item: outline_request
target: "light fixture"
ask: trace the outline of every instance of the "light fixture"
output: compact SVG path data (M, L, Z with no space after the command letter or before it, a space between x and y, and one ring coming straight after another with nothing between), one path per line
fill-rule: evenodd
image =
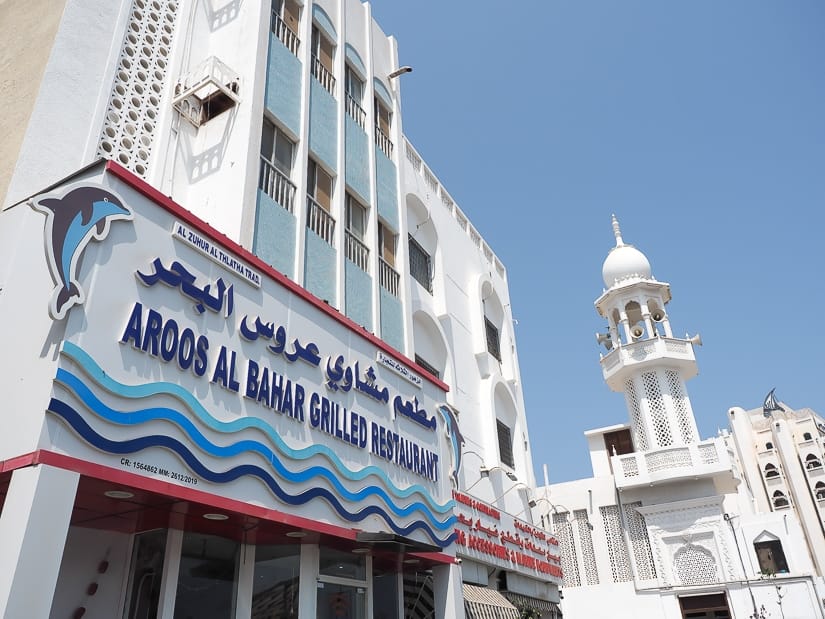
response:
M537 506L537 502L536 500L531 498L528 502L528 506L531 508L533 508Z
M506 469L498 465L491 467L487 467L483 465L479 468L480 478L463 491L465 492L469 491L483 479L489 476L492 471L497 470L504 471L507 477L512 481L517 482L518 478L514 472Z
M134 497L134 493L126 491L120 490L110 490L103 493L107 498L117 499L128 499Z
M229 519L228 515L220 513L206 513L201 516L205 519L213 521L224 521Z
M285 534L286 537L295 538L303 538L307 536L307 532L303 531L290 531Z
M521 487L529 491L529 486L521 482L517 482L500 495L492 500L490 503L493 504L497 501L501 499L515 488Z
M389 79L393 79L403 74L412 72L412 66L405 65L387 75Z
M370 553L371 549L366 547L362 547L358 548L354 548L351 552L354 554L366 554Z
M403 563L409 565L414 565L420 563L420 560L415 558L409 558L403 560Z

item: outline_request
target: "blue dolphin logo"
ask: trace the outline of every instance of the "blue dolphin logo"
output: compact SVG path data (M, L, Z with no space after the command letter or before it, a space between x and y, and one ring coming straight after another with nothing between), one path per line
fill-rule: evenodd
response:
M453 482L455 488L458 488L458 475L461 466L462 450L462 445L466 442L460 431L458 424L457 415L454 409L445 403L438 406L437 409L444 422L446 435L450 442L452 458L452 468L450 472L450 476Z
M77 280L78 262L91 239L102 241L108 235L110 222L117 219L132 220L133 214L116 195L98 186L84 185L73 189L58 197L49 196L32 199L32 208L46 215L45 236L46 254L55 287L50 305L50 314L56 320L61 320L72 306L82 304L85 300L85 293Z

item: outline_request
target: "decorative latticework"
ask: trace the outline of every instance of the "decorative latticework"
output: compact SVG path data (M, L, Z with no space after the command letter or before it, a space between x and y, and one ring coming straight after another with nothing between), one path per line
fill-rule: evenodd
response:
M610 562L613 582L624 582L632 580L632 572L627 549L622 532L621 520L618 506L614 505L600 506L600 512L602 517Z
M634 502L624 506L626 525L632 548L639 580L650 580L656 578L656 571L651 549L647 526L644 517L635 509L641 506L641 502Z
M687 544L676 551L673 561L674 572L680 584L685 585L699 585L716 583L718 579L716 562L710 551L703 547L691 544Z
M98 146L98 155L114 160L144 178L149 167L161 106L161 97L167 81L167 65L175 32L178 8L178 0L133 0L126 31L116 69L115 76Z
M642 378L644 386L645 395L650 413L656 446L661 447L666 447L673 444L673 440L670 425L664 400L656 372L647 372L642 374Z
M573 518L577 526L586 581L588 585L594 585L599 584L598 572L592 536L592 525L590 524L586 510L575 510L573 513Z
M648 471L652 473L658 471L692 466L694 464L692 461L690 451L688 447L683 447L659 451L645 455Z
M563 575L563 586L568 587L576 587L581 586L581 582L579 573L577 556L573 536L573 531L572 526L569 521L567 512L553 513L553 530L555 535L559 542Z
M703 464L719 463L719 455L715 443L711 443L709 444L699 444L699 455Z
M673 370L666 370L665 373L674 407L679 430L683 442L687 444L695 440L693 428L693 424L691 420L691 413L681 378L677 372Z
M641 411L639 399L635 384L632 379L628 379L625 384L625 396L628 409L631 415L634 434L634 443L640 451L644 451L648 449L648 444L647 435Z

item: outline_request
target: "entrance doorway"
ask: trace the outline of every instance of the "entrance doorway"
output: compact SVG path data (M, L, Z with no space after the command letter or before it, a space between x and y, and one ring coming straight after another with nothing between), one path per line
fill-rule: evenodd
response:
M730 611L725 593L712 594L680 597L679 598L682 619L731 619Z

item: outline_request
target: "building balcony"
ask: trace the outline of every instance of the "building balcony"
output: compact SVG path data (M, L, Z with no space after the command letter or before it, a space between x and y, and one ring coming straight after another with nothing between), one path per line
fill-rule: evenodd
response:
M394 146L388 135L377 125L375 127L375 143L386 156L390 159L392 159L392 157Z
M369 254L369 250L366 245L349 230L345 230L345 249L346 257L363 271L368 272Z
M327 243L332 246L334 237L335 227L335 220L324 207L314 200L311 196L307 196L307 227L311 230Z
M663 359L667 359L671 364L682 365L678 362L684 362L684 366L691 371L683 377L687 379L695 375L695 357L692 342L682 339L657 337L618 346L602 357L601 362L604 378L615 391L617 387L622 387L627 377L627 370L639 371L645 367L658 365Z
M330 70L325 67L319 58L314 55L312 57L312 74L330 95L335 96L335 87L336 81Z
M282 43L289 49L291 53L297 56L300 43L298 36L283 20L277 13L272 11L271 30Z
M365 128L366 114L365 110L360 105L348 92L346 98L346 113L363 129Z
M289 178L264 158L262 158L259 180L259 188L272 198L275 202L291 213L293 212L294 197L296 188Z
M652 485L656 483L669 482L722 475L732 475L732 465L728 451L722 438L714 438L703 442L614 456L611 459L616 485L620 489Z
M399 290L400 276L398 272L387 262L383 258L379 258L379 285L393 296L398 297Z

